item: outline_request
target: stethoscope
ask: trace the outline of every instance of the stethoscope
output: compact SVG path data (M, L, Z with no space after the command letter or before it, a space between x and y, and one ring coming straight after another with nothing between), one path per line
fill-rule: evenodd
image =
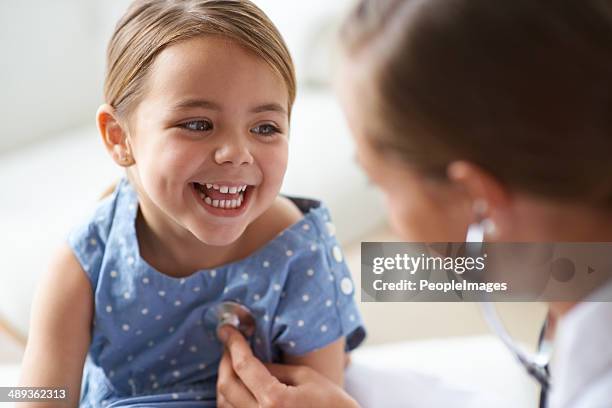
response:
M218 333L218 329L225 325L229 325L239 330L248 340L255 332L256 324L252 313L249 308L237 302L231 301L224 301L208 309L204 317L204 327L211 332Z
M542 386L542 395L545 395L550 386L550 376L548 368L552 353L552 343L549 338L548 334L549 324L549 319L546 320L539 337L537 353L530 353L521 348L514 340L507 331L502 322L492 302L479 302L480 307L486 322L490 328L501 340L522 366L526 369L527 373L535 379ZM481 216L485 209L481 203L474 203L475 211L477 218L476 222L469 225L466 237L466 242L483 244L485 235L492 227L491 221Z

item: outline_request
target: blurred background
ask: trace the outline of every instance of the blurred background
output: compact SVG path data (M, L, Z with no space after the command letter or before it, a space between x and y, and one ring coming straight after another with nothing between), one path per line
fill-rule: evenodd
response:
M3 0L0 4L0 86L3 96L0 100L0 183L3 187L0 196L0 324L0 363L18 365L27 335L31 300L39 277L45 270L52 252L66 236L69 230L91 210L103 190L121 176L121 172L107 156L95 127L94 116L102 98L106 46L116 22L130 2L126 0L98 1L69 0L35 1ZM353 159L353 149L344 119L330 87L336 29L342 17L352 4L352 0L320 0L298 1L256 0L281 31L294 57L299 81L297 99L292 118L289 166L283 193L321 198L330 207L345 254L358 286L360 269L360 241L399 241L387 224L379 193L368 185ZM367 344L374 345L410 340L429 340L479 335L489 333L475 305L453 303L362 303L361 307L369 334ZM527 344L534 344L544 312L540 304L500 304L500 310L512 333Z

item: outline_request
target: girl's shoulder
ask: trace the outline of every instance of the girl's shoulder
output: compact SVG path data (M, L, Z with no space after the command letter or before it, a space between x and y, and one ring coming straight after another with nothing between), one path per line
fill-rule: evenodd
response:
M116 186L113 192L97 202L93 210L70 231L67 240L68 245L84 270L93 282L97 279L97 272L107 247L110 235L113 229L124 229L120 224L124 223L122 215L127 212L127 206L136 205L131 198L126 196L129 191L125 186L125 181L121 180Z
M279 195L271 207L267 210L248 227L241 245L243 257L256 251L282 236L288 238L294 235L300 236L307 232L311 234L318 230L328 230L331 224L329 212L326 206L320 201L308 198ZM314 231L309 231L311 225Z

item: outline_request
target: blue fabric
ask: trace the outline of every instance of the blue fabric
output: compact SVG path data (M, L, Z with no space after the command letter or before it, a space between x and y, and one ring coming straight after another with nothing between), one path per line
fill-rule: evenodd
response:
M81 407L126 407L157 406L190 407L215 406L216 379L222 348L214 334L203 327L206 310L222 301L233 300L245 305L252 311L257 323L256 333L250 340L256 355L264 361L279 361L284 354L301 355L323 347L345 335L349 351L364 341L365 333L354 299L354 286L336 239L327 209L318 201L289 197L305 216L247 258L211 269L200 270L185 278L174 278L157 271L140 257L135 228L138 205L137 195L127 180L123 178L112 195L101 201L90 219L70 234L68 241L91 283L94 294L95 312L91 343L85 365L81 393Z

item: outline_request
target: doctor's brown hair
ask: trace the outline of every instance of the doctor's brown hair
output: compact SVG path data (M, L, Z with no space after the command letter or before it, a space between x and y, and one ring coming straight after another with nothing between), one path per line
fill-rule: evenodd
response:
M360 59L369 69L367 77L373 84L373 93L364 102L370 111L367 139L382 154L391 154L430 177L446 180L448 163L460 159L477 164L512 189L554 199L581 203L609 209L612 205L612 0L361 0L345 22L341 31L343 50L351 64Z
M146 89L146 78L155 57L166 47L191 38L209 35L226 37L263 59L285 83L289 96L289 104L287 112L291 112L296 93L296 82L293 62L285 43L275 26L263 12L249 0L135 0L116 26L107 51L107 68L104 89L105 101L112 106L121 117L126 118L142 96Z

